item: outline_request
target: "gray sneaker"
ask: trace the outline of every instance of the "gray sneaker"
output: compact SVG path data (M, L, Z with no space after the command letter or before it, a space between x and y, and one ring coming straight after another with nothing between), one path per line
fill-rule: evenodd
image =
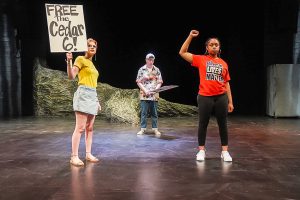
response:
M146 132L146 128L141 128L141 129L137 134L137 135L141 135L145 133Z
M158 136L162 135L161 134L158 130L158 128L152 128L152 130L153 130L155 135Z

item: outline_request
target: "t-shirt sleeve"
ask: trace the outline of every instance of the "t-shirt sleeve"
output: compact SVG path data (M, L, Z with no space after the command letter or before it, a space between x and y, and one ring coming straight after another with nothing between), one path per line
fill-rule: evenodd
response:
M196 67L198 68L201 64L201 61L203 57L202 55L193 55L193 60L191 64L191 66Z
M226 63L226 66L227 70L225 76L224 77L224 81L227 82L231 80L228 67Z
M160 71L157 67L157 72L156 77L158 85L159 83L162 84L163 82L162 76Z
M80 70L83 66L83 60L81 59L84 59L80 56L79 56L75 59L74 66L75 66L79 68Z
M142 69L140 68L138 71L138 72L136 80L137 83L141 82L141 81L143 77Z

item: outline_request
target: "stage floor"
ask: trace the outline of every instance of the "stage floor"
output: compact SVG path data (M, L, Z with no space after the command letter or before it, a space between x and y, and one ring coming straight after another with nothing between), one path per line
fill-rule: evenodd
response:
M102 160L98 163L90 163L85 161L85 167L71 166L69 162L71 149L71 137L74 127L74 119L46 119L26 118L0 121L0 199L6 200L10 199L17 200L21 199L38 200L66 200L73 199L80 200L97 199L159 200L181 200L252 199L283 199L300 199L300 119L290 118L275 119L268 117L229 116L229 150L233 158L233 163L223 163L220 158L220 142L216 120L212 118L209 125L206 143L207 159L203 162L196 161L195 156L197 152L197 118L159 118L159 126L162 136L157 138L150 132L141 136L136 135L139 127L126 124L113 123L101 120L96 120L95 125L93 147L93 154ZM84 137L82 136L79 156L84 160Z

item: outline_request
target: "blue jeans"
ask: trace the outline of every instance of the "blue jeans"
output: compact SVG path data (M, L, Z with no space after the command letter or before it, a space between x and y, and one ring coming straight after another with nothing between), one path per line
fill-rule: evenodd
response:
M152 121L152 128L157 128L158 117L157 108L157 101L146 100L142 100L140 101L141 109L141 128L146 128L147 126L147 122L148 110L150 110L151 117Z

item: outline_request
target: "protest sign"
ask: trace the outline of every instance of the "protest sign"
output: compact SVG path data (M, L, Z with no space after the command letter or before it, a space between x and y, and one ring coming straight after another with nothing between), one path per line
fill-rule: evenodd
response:
M78 52L87 50L87 46L86 29L84 20L83 7L82 5L76 5L54 4L45 4L47 20L49 37L50 47L51 52Z

